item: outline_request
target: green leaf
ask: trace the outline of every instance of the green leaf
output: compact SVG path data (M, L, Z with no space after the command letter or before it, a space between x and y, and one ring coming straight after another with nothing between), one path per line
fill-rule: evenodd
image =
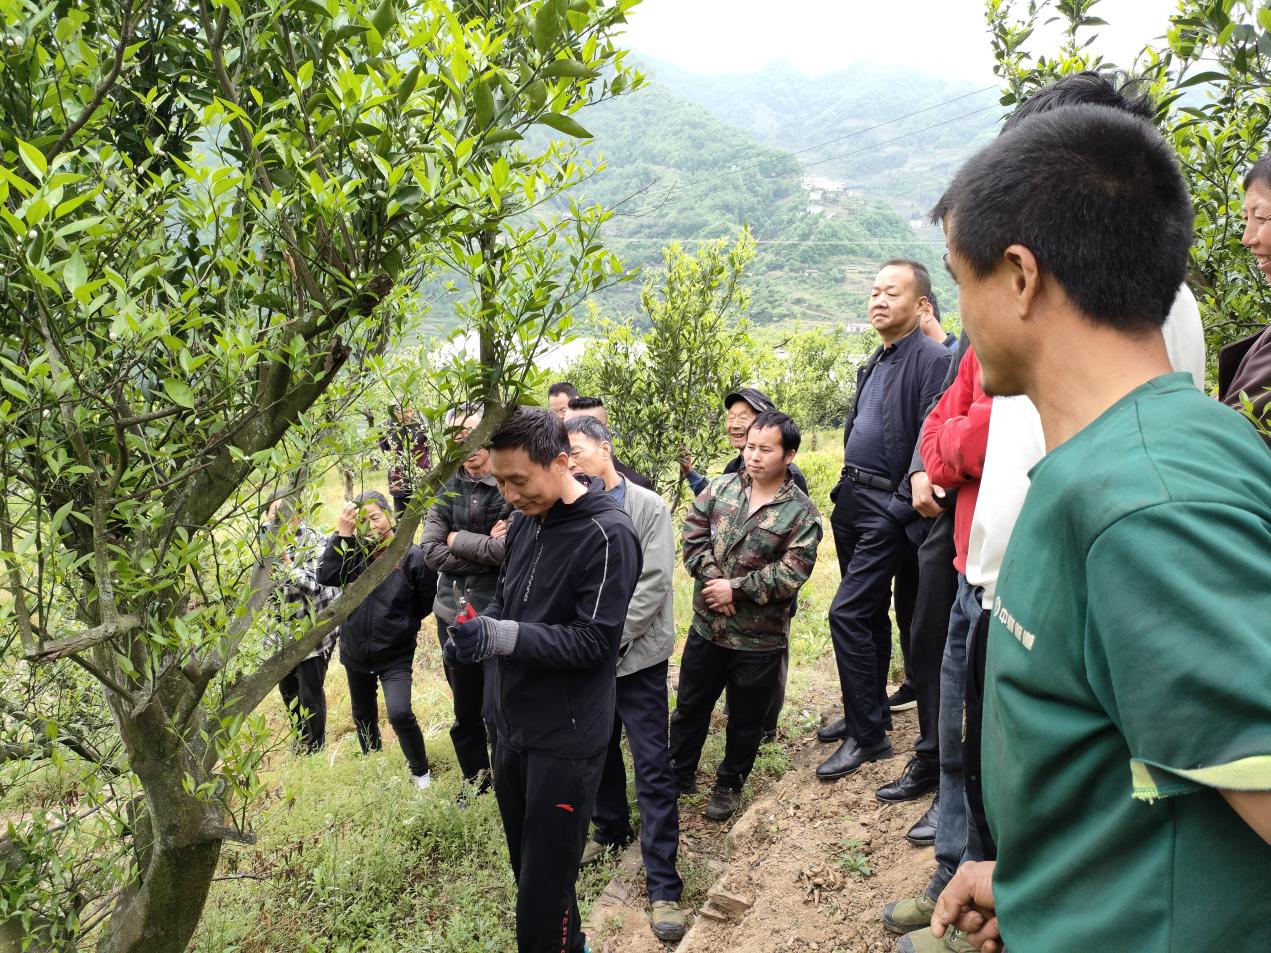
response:
M68 290L73 294L87 282L87 267L78 249L75 249L63 268L62 276Z
M554 61L546 66L540 75L546 78L557 78L564 77L580 79L593 79L599 74L576 59L563 59Z
M1204 71L1188 77L1177 85L1175 88L1180 89L1198 85L1204 83L1219 82L1227 79L1227 75L1219 71Z
M535 17L533 28L533 36L535 47L542 53L547 53L551 48L559 33L560 27L553 0L544 0Z
M324 5L313 0L293 0L293 8L324 19L331 19L331 14Z
M486 135L484 140L487 145L498 144L506 142L523 140L523 136L515 129L499 127L492 130Z
M18 151L23 162L37 179L42 179L47 171L47 163L41 151L31 144L20 139L16 139Z
M492 117L494 108L494 100L490 89L486 81L482 80L477 83L474 89L474 96L475 110L474 117L477 127L484 127L488 125Z
M397 20L397 15L394 0L382 0L380 5L371 16L370 21L372 25L381 36L385 36Z
M409 71L403 79L397 93L397 101L399 106L403 106L413 93L418 84L419 78L421 74L422 64L418 64Z
M592 134L572 118L553 112L543 114L537 122L570 136L580 138L592 138Z
M176 404L193 410L194 404L193 392L187 383L174 378L164 380L163 387L169 398Z

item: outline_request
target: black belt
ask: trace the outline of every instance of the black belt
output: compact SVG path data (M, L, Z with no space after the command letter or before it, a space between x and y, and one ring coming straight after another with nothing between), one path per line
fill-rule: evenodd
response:
M885 491L894 491L895 487L893 483L888 477L852 466L846 465L843 471L846 478L857 484Z

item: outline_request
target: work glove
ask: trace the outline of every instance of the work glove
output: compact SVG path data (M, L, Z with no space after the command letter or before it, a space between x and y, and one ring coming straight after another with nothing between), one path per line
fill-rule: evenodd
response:
M517 622L500 620L482 616L476 616L457 624L448 628L449 637L443 651L446 663L452 665L477 663L496 655L510 655L515 647L519 628Z

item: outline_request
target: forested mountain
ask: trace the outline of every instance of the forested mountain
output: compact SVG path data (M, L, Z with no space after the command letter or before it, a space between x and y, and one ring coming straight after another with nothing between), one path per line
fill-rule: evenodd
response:
M791 153L963 94L977 87L942 82L914 73L865 66L813 80L788 67L772 66L752 75L700 77L653 62L645 89L593 107L577 117L595 137L582 151L605 168L575 188L574 199L617 209L605 232L608 243L631 267L658 266L665 244L735 236L742 225L750 225L759 244L748 282L752 294L751 319L758 323L864 321L867 286L881 261L902 255L926 262L945 304L953 303L953 288L939 263L943 249L938 229L911 227L910 218L925 215L960 163L980 141L994 135L995 109L889 145L876 144L997 101L987 92L835 144L796 155ZM603 316L637 313L639 280L605 290L594 298ZM446 295L440 294L429 324L449 324ZM818 159L853 151L851 158L821 163Z
M773 63L752 74L704 76L688 73L665 62L648 60L648 71L663 88L702 105L723 122L752 134L763 143L793 154L808 172L841 180L871 198L885 201L907 218L927 213L964 159L996 134L1000 124L999 85L990 80L979 84L937 78L909 68L859 64L828 74L810 78L788 64Z

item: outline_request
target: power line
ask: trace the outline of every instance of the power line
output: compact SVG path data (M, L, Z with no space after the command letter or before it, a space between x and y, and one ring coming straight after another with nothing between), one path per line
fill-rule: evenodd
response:
M864 148L804 164L805 169L822 163L834 161L869 151L880 146L890 144L976 115L992 109L1000 108L998 104L991 105L969 112L953 118L929 125L902 135L876 143Z

